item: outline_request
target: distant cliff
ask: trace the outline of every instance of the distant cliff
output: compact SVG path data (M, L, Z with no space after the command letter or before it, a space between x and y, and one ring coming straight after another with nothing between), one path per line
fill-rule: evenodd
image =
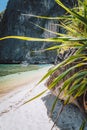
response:
M65 13L65 12L61 7L56 4L54 0L9 0L6 11L5 12L2 20L0 24L0 37L10 35L16 35L34 37L41 37L39 38L48 37L55 37L57 36L53 34L45 31L32 24L33 23L51 30L54 31L62 32L64 30L61 30L58 26L59 21L57 20L48 20L36 18L34 18L28 15L22 15L25 14L41 15L46 16L59 16ZM29 63L54 63L57 53L56 51L42 52L43 53L37 52L37 51L48 47L53 45L55 43L36 42L20 41L22 40L7 39L9 40L2 41L0 44L0 63L20 63L24 61L26 61ZM63 0L66 5L72 6L73 0L67 0L65 1ZM56 22L57 24L55 24Z

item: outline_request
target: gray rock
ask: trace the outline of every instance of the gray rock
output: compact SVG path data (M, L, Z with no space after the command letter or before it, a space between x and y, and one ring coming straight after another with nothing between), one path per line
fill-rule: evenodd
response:
M61 53L57 54L55 61L55 64L59 64L60 63L66 59L70 56L71 56L75 53L77 49L70 48L67 50L63 52L65 53Z
M6 11L5 12L2 20L0 24L0 37L6 36L9 35L14 35L32 37L37 37L41 38L48 37L56 37L56 35L45 31L46 30L43 30L34 25L35 24L44 27L53 31L63 32L64 31L54 24L60 22L57 20L48 20L30 17L29 14L37 15L50 16L59 16L65 13L65 12L61 7L56 4L54 0L36 0L9 0ZM37 42L33 42L23 41L15 39L9 39L0 42L0 63L21 63L22 61L26 61L29 63L54 63L57 53L56 51L43 52L41 53L36 51L38 50L42 50L46 48L54 45L54 43ZM68 0L65 1L63 0L65 4L71 7L73 4L73 2ZM25 14L27 15L22 15Z
M83 115L82 114L78 108L73 104L69 104L65 106L57 121L56 122L56 126L61 130L79 130L79 129L81 126L84 119ZM47 109L47 113L50 118L55 122L56 118L58 114L58 113L62 107L63 103L63 101L59 100L58 101L52 114L52 117L50 117L50 112L54 101L56 97L49 93L48 95L41 99L43 100L45 104ZM85 128L84 130L87 130L87 125L86 123Z

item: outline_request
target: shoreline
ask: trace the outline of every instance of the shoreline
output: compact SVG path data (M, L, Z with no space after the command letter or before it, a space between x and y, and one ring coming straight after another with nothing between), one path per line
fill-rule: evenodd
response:
M40 80L43 75L44 74L48 71L50 67L44 67L44 68L37 71L30 72L32 73L27 72L27 77L29 73L29 75L32 80L32 81L28 83L28 85L24 84L26 85L19 87L13 91L12 91L1 98L0 99L0 130L34 130L50 130L53 125L53 121L51 120L47 114L47 109L45 105L45 102L43 98L47 95L49 91L48 91L39 97L35 100L34 100L29 103L23 104L30 99L31 99L37 95L45 90L46 90L46 86L44 84L45 81L40 84L36 86L37 82ZM17 80L17 76L15 74L16 78ZM23 75L25 75L24 72ZM33 78L32 76L33 74ZM54 129L56 130L56 128ZM11 78L11 75L10 76ZM50 99L50 96L49 97Z
M0 97L2 97L11 92L12 91L13 91L19 88L24 86L25 85L31 84L32 83L36 81L38 81L46 74L50 67L51 69L52 66L53 65L45 67L44 67L37 70L30 71L18 73L5 76L3 76L0 80Z

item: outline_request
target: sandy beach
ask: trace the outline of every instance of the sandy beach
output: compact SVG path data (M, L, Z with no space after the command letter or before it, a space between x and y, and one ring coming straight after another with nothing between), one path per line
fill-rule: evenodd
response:
M61 101L58 101L58 102L52 115L53 115L51 119L49 115L49 114L55 99L55 95L54 97L48 90L45 94L42 95L38 98L32 101L25 104L24 103L28 101L34 97L38 94L45 90L46 88L44 84L45 81L40 84L37 87L36 85L43 75L49 70L50 66L49 67L45 67L41 69L32 71L30 72L23 72L23 73L6 76L0 79L0 88L2 88L1 90L0 105L0 130L51 130L51 129L53 125L57 115L63 105ZM70 104L65 107L58 120L55 127L52 130L79 130L80 127L83 121L83 117L82 114L77 107L72 104ZM86 126L84 130L87 130L87 128ZM6 88L6 92L5 90Z
M50 130L53 124L53 121L51 121L47 114L47 110L45 105L42 99L43 97L47 95L48 92L43 95L37 99L24 105L22 105L22 104L30 99L47 88L44 86L44 82L39 85L36 87L35 87L37 83L41 78L48 70L51 67L43 67L45 68L29 72L26 72L18 74L10 75L7 77L3 77L3 80L0 80L0 87L3 87L4 85L4 89L1 90L2 95L0 99L0 130ZM55 128L54 130L59 130ZM5 89L5 88L7 88L6 92ZM11 79L7 81L7 79Z
M0 97L6 95L6 93L8 93L16 89L18 89L18 88L28 84L30 84L36 81L39 81L51 66L50 65L46 67L44 67L42 68L37 70L24 72L13 74L1 77L0 80Z

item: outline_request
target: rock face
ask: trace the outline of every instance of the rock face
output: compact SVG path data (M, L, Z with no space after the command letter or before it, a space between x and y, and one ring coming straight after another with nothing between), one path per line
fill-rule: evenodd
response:
M35 24L44 27L53 31L63 32L62 31L55 23L59 23L58 20L48 20L36 18L29 16L29 14L35 15L52 16L59 16L63 14L64 14L65 11L60 7L56 4L54 0L36 0L9 0L6 11L5 12L2 20L0 24L0 37L11 35L25 36L34 37L44 38L50 37L54 37L57 35L48 32L34 25ZM32 42L10 39L2 41L1 40L0 47L0 63L21 63L22 61L26 61L29 63L54 63L57 53L56 51L44 52L37 52L37 50L43 50L43 49L53 45L55 43L36 42ZM72 1L66 0L65 3L66 4L70 6L72 6ZM27 14L28 15L23 15L23 14Z
M0 12L0 23L2 19L4 14L4 10L3 12Z
M42 99L44 102L47 109L47 113L49 117L53 120L54 123L56 119L56 121L55 126L56 126L56 130L80 130L80 128L83 122L84 118L83 114L82 113L79 109L78 107L73 104L69 104L64 107L60 115L59 114L61 109L62 109L63 103L63 101L58 100L58 102L57 102L51 117L50 116L50 112L52 108L52 106L54 102L56 97L52 95L49 93L48 95L42 98ZM87 130L87 122L84 126L84 130ZM55 128L54 126L53 130L55 130ZM58 115L60 116L58 117L57 117Z

